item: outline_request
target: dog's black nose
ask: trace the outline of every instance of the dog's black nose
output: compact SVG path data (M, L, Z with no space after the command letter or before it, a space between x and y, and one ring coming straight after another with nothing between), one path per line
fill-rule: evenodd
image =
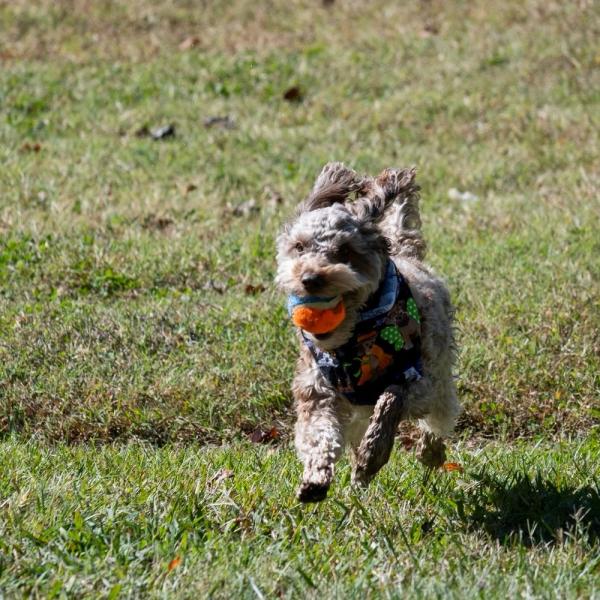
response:
M318 290L322 286L324 282L324 278L320 275L312 272L308 272L302 275L301 281L307 291L312 292Z

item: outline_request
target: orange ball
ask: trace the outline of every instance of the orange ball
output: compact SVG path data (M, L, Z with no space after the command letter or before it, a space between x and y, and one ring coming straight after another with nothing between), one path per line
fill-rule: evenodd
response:
M345 318L346 314L344 303L341 300L335 307L326 309L311 308L310 306L304 305L297 306L293 311L292 316L292 320L297 327L314 334L322 334L330 332L340 325Z

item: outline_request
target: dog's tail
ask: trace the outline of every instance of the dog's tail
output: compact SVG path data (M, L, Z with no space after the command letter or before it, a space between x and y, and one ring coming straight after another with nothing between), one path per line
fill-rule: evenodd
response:
M386 169L375 179L375 188L379 188L378 192L383 194L389 207L385 211L380 227L386 237L390 240L392 247L392 255L421 260L426 256L426 245L421 230L421 221L419 207L419 186L415 183L416 168L406 169Z

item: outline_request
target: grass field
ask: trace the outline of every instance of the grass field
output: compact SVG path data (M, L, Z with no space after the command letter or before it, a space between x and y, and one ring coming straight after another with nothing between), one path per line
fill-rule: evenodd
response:
M458 446L454 456L465 465L465 472L433 474L427 478L412 456L399 452L366 494L358 494L350 489L348 464L342 464L329 501L315 507L299 507L293 496L300 469L291 451L247 444L202 450L157 448L137 444L91 449L84 446L53 447L9 441L0 448L0 456L6 468L0 480L3 498L0 549L3 553L0 583L7 595L36 592L41 595L131 597L322 597L469 597L504 598L524 597L597 598L600 563L599 442L572 443L544 446L493 444L482 450Z
M521 596L599 597L600 259L600 11L594 2L403 2L267 2L49 1L0 2L0 596L157 595L342 596ZM274 237L325 162L339 159L364 172L415 164L422 189L422 211L431 264L447 278L457 307L460 347L458 383L464 409L451 459L464 465L464 472L426 475L402 448L366 496L349 490L347 466L342 466L329 502L318 508L299 508L292 497L299 470L288 441L292 419L289 386L296 350L281 298L274 288ZM247 434L276 426L281 436L270 448L250 444ZM176 135L155 141L148 132L173 123ZM457 200L451 188L476 195L474 201Z

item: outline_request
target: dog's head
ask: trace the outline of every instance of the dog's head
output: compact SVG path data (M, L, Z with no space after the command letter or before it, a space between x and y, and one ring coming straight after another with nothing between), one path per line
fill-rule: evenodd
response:
M377 289L384 274L389 253L389 243L378 226L393 198L376 180L361 178L339 163L330 163L324 167L307 199L300 205L295 219L285 227L278 239L277 249L278 268L276 282L287 294L298 296L341 297L344 302L346 317L333 331L323 334L305 334L317 345L327 351L345 344L352 335L360 309Z

